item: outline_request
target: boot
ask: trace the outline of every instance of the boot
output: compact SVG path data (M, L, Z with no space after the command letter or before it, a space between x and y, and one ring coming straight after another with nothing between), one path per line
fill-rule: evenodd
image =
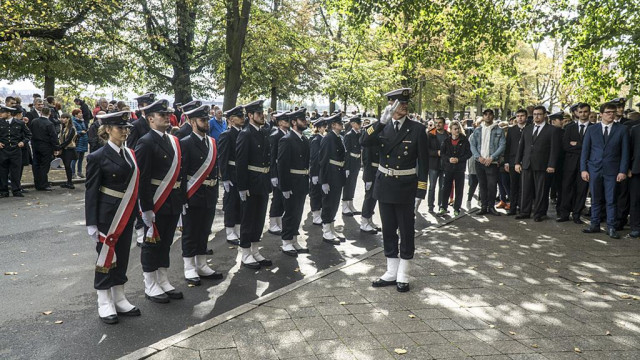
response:
M349 200L351 201L348 201L348 205L351 212L355 215L359 215L362 213L356 209L353 203L353 200Z
M184 275L187 282L189 284L197 286L201 285L200 278L196 270L196 263L194 257L183 257L184 267Z
M145 297L150 300L154 302L161 303L169 303L169 298L164 292L157 282L157 271L152 272L143 272L144 281L145 289Z
M397 292L406 292L410 290L408 280L408 273L410 262L410 260L400 259L399 262L397 274Z
M170 299L183 299L183 294L175 289L170 283L168 279L168 268L158 268L157 272L156 270L158 284L160 287Z
M124 285L115 285L111 289L112 298L114 302L116 311L118 315L129 316L140 316L141 314L140 310L129 302L126 298L124 290Z
M323 234L323 241L333 245L338 245L340 244L340 240L336 238L334 233L333 233L331 228L331 224L322 224Z
M242 266L252 269L260 269L260 265L253 256L250 248L241 248L242 255L241 260Z
M341 242L345 242L345 238L343 234L338 233L336 229L335 228L334 223L333 221L330 225L331 230L334 235L334 237L338 238Z
M362 217L361 219L360 230L362 232L370 234L377 234L377 230L371 226L371 222L370 224L371 219Z
M281 228L282 227L278 226L277 217L270 217L270 225L268 231L271 234L276 235L280 235L281 233Z
M321 212L321 210L317 210L312 212L312 219L313 225L322 225Z
M257 242L253 242L255 243L251 243L251 251L252 255L257 262L262 266L272 266L272 261L266 258L260 254L259 249L259 243Z
M206 255L196 255L195 260L196 270L199 277L211 279L218 280L222 279L222 274L217 272L209 267L207 260Z
M354 215L349 206L349 201L345 200L343 200L342 203L342 212L343 216L352 216Z
M292 242L293 247L294 247L298 254L299 253L309 253L309 252L308 248L304 248L298 243L297 236L294 236Z
M226 236L227 242L233 245L239 245L239 237L236 233L234 227L225 227Z
M396 285L396 282L398 270L398 266L400 262L400 258L386 258L387 262L387 269L385 273L377 280L372 283L372 287L380 287Z
M381 227L374 223L372 219L373 218L369 218L369 223L373 229L374 228L377 231L381 231Z
M282 245L281 249L284 254L294 257L298 257L298 254L292 243L292 240L282 240L283 245Z
M100 319L105 323L110 324L114 324L118 323L118 319L116 310L111 291L109 290L97 290L98 300L98 310Z

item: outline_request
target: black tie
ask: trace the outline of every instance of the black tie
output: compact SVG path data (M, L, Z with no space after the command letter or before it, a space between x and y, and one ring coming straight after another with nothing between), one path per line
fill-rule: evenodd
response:
M583 138L584 134L584 129L585 125L583 124L581 125L580 126L580 137Z
M204 147L208 149L208 143L206 137L203 137L202 142L204 146Z
M130 166L128 162L125 157L123 149L121 148L119 152L120 157L122 158L126 165Z
M608 126L605 126L604 134L604 138L605 144L607 143L609 136L609 130Z
M533 135L533 139L535 142L536 137L537 138L539 130L539 125L536 125L535 128Z
M163 134L163 140L168 143L169 143L169 138L167 134L165 134L167 133Z
M395 121L395 131L396 133L399 132L400 125L399 121Z

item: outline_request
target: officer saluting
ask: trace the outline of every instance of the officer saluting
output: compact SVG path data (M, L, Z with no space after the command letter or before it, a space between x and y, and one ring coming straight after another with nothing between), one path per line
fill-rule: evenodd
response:
M179 142L182 154L182 176L181 183L186 199L182 217L183 221L182 250L184 265L184 274L188 283L198 286L201 282L199 278L221 279L223 275L211 269L208 265L206 259L207 244L213 223L218 196L217 176L218 170L216 166L217 150L215 140L207 135L209 131L209 116L210 108L207 104L186 112L193 132Z
M358 177L361 166L361 155L360 134L361 118L358 114L348 119L352 129L344 135L344 145L346 150L345 163L346 182L343 189L342 206L342 214L346 216L352 216L361 214L355 207L353 204L353 200Z
M141 109L147 116L151 130L137 141L135 153L140 169L139 198L143 221L145 225L145 235L141 253L141 258L145 287L146 298L154 302L167 303L171 299L183 299L182 293L177 291L169 282L167 273L170 262L169 253L177 225L183 206L183 198L179 190L180 186L179 175L181 167L181 151L179 141L176 137L166 134L166 130L170 127L169 116L173 111L168 105L168 101L163 99Z
M365 184L365 193L362 210L360 229L361 232L372 234L376 234L380 230L377 225L374 224L372 219L376 204L376 200L373 196L373 188L376 180L375 179L379 164L378 165L380 146L378 145L370 145L362 148L362 158L363 174L362 178ZM360 141L363 137L363 136L362 134Z
M228 123L228 128L219 136L219 157L218 161L224 190L223 200L224 222L227 242L236 246L240 244L240 227L242 216L242 206L237 187L236 160L236 146L237 138L244 124L244 112L242 106L238 106L223 113Z
M258 269L262 266L271 266L272 262L260 254L258 246L265 220L269 195L271 191L270 173L270 161L271 157L268 137L270 132L263 127L265 123L263 109L263 100L259 100L243 106L249 119L249 124L238 135L236 147L236 158L237 186L240 198L243 203L243 210L240 235L240 245L242 253L241 261L243 266L253 269Z
M274 235L281 235L282 227L282 217L285 211L282 193L279 188L277 161L279 140L289 132L290 125L289 122L289 117L284 113L276 115L275 113L273 116L276 120L277 127L272 130L269 138L271 157L270 171L271 181L273 188L273 195L269 211L270 223L268 232Z
M279 140L277 166L280 189L284 198L284 210L282 234L282 250L285 254L296 257L300 253L309 253L308 249L302 247L297 240L298 231L301 222L306 196L309 190L309 142L302 132L307 129L306 109L303 108L288 115L291 123L291 130Z
M317 119L313 122L314 132L310 139L310 172L311 180L309 193L310 201L310 205L312 213L312 224L321 226L322 224L321 212L322 206L322 194L321 185L319 182L319 161L320 145L324 135L327 125L325 118L322 117Z
M428 158L426 129L423 125L407 118L408 106L412 89L404 88L385 94L390 100L395 100L394 104L387 106L379 122L369 127L363 135L362 142L363 146L380 145L380 158L373 195L378 201L381 216L385 256L387 257L387 270L383 276L371 284L375 287L396 285L399 292L409 291L408 276L409 261L413 258L415 249L414 242L414 205L420 203L426 193L428 174ZM398 229L400 233L400 240L397 234Z
M106 145L88 155L87 160L85 203L85 214L88 233L97 243L96 249L99 254L95 269L94 287L97 291L99 316L104 323L113 324L118 323L118 315L129 316L137 316L141 314L138 308L129 303L125 296L124 285L128 280L126 274L128 266L134 219L137 211L138 182L140 174L133 151L123 146L130 129L129 119L130 113L125 111L97 116L103 122L97 134L107 141Z
M322 199L322 213L321 213L323 232L323 241L333 245L339 245L341 241L345 238L336 231L333 224L339 207L340 197L346 179L344 166L345 164L345 149L339 134L343 128L341 114L338 113L325 119L331 128L321 142L319 157L319 180L323 194Z

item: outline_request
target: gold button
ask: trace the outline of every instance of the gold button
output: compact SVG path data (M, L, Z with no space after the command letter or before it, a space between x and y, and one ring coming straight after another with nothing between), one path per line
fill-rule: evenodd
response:
M258 148L262 147L260 146L262 145L258 145Z
M398 156L398 159L402 158L400 157L402 156Z
M165 155L162 157L167 158L167 156Z
M384 144L381 144L381 147L384 147Z
M391 156L387 155L387 159L388 158Z
M116 174L114 174L111 176L116 177Z

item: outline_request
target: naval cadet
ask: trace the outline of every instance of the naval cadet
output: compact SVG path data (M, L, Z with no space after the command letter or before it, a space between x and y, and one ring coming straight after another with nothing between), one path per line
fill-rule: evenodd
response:
M182 242L182 253L184 264L184 274L188 284L201 285L201 278L214 279L222 279L222 274L210 268L207 262L207 244L212 227L218 198L217 169L216 165L217 157L216 141L209 136L209 116L210 108L207 104L184 112L191 124L192 133L180 141L182 160L181 186L186 198L182 216L183 225Z
M145 235L141 251L141 260L144 279L146 298L154 302L167 303L171 299L183 299L183 294L175 289L168 280L168 269L170 265L170 251L179 218L183 208L183 197L180 191L179 175L181 168L180 141L174 136L167 134L166 130L170 127L169 115L174 111L169 106L168 101L163 99L141 108L149 122L151 130L136 142L135 154L140 168L139 198Z
M344 236L336 231L334 224L339 205L341 192L346 180L345 169L344 170L346 152L340 136L343 126L341 114L338 113L325 119L331 128L321 142L319 156L319 181L321 185L322 193L322 210L321 214L323 231L323 241L333 245L339 245L341 241L344 241Z
M386 94L388 100L393 100L395 104L387 106L379 122L368 128L362 139L363 146L380 145L379 165L373 192L374 198L378 200L382 225L384 252L387 259L387 271L378 279L371 283L373 287L391 286L395 284L398 292L409 291L408 273L410 262L413 258L415 249L414 240L415 223L414 210L424 198L426 194L428 175L428 158L427 135L425 127L418 122L409 120L407 116L411 92L411 88L402 88Z
M309 190L309 157L310 150L309 141L303 133L307 128L306 109L302 108L288 115L291 124L290 131L279 140L277 163L279 186L284 199L284 215L282 221L282 251L287 255L297 257L298 253L309 253L308 249L302 247L297 240L306 198Z
M140 173L133 151L124 146L130 127L129 121L130 112L117 112L98 116L102 123L98 133L108 144L88 155L85 188L85 217L88 234L96 243L96 250L99 255L95 268L94 283L98 298L98 313L101 320L108 324L118 323L118 316L141 316L140 310L129 302L125 296L124 285L128 282L127 274L134 221L137 208L138 184Z
M378 168L379 155L380 147L378 143L374 145L366 146L362 146L362 160L363 172L362 179L365 184L365 193L362 208L360 231L365 233L376 234L380 229L375 223L374 225L372 218L374 214L376 204L376 200L373 196L373 190L376 179L376 175ZM374 125L370 124L365 130ZM365 136L362 134L359 141Z
M312 224L320 226L322 225L321 211L322 207L322 196L321 185L319 182L319 161L320 145L328 125L324 117L320 117L313 122L313 133L309 141L310 147L310 165L309 163L311 181L309 187L310 187L309 192L310 204L312 215Z
M190 122L187 117L182 125L175 135L180 139L184 138L192 133L192 126ZM184 114L190 111L202 106L202 102L198 100L194 100L186 104L181 106L182 114ZM208 119L208 113L207 116Z
M279 184L277 162L279 140L288 133L290 128L289 117L284 113L279 114L273 114L271 118L275 120L277 127L274 127L269 136L270 150L271 154L270 173L271 181L273 192L269 213L270 222L268 232L274 235L281 235L282 227L282 217L284 213L284 203L282 193L279 188Z
M346 150L345 163L345 169L346 181L343 189L342 200L342 215L349 216L358 215L362 213L356 210L353 204L353 200L361 165L361 155L362 149L360 143L360 136L361 118L358 114L349 118L349 123L351 128L344 136L343 142Z
M0 197L9 197L9 188L8 181L10 178L13 197L23 197L21 186L21 173L23 157L22 149L27 145L31 138L31 133L27 126L21 119L22 109L19 105L14 108L0 105Z
M269 142L269 130L264 128L265 123L263 105L264 100L259 100L243 106L250 122L238 135L236 146L236 160L237 186L243 209L240 232L240 246L242 253L241 262L243 266L252 269L258 269L262 266L271 266L273 262L260 254L258 245L260 241L267 211L267 206L272 185L270 181L270 164L271 158Z
M219 157L218 162L220 170L221 179L224 189L223 200L224 222L226 236L226 240L229 244L237 246L240 244L240 233L242 214L242 204L238 193L236 167L236 146L237 138L244 124L244 110L242 106L237 106L225 112L224 115L227 120L228 128L220 134L219 141Z

